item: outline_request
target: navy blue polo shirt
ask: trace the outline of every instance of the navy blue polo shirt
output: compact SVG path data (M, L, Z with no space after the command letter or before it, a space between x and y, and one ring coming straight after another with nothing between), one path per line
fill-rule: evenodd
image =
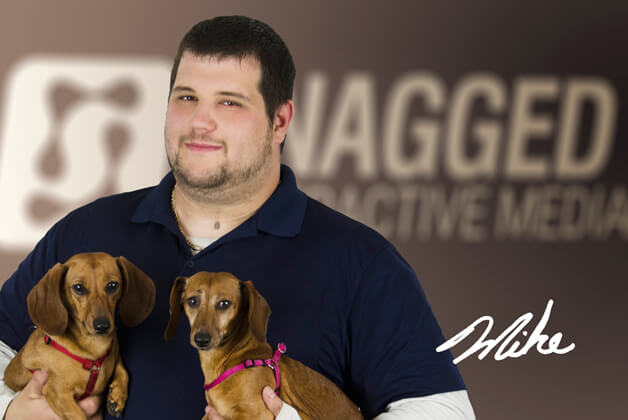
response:
M142 325L133 328L117 325L123 361L130 375L129 397L124 419L202 418L205 403L202 374L197 352L189 343L189 328L186 317L181 317L176 337L168 342L162 338L169 316L169 293L175 278L201 271L228 271L242 280L251 280L268 302L272 311L268 328L268 341L273 347L280 341L287 343L288 355L331 378L361 409L367 419L381 413L388 403L401 399L464 389L464 385L449 352L437 353L434 349L444 340L421 287L412 269L389 242L373 230L311 199L298 189L292 171L282 165L280 185L268 200L252 217L196 255L192 255L179 230L170 205L170 195L175 181L170 173L157 186L103 198L70 213L50 230L0 291L0 339L17 350L23 346L32 328L26 305L26 296L37 281L57 262L63 262L76 253L100 251L128 258L152 278L156 285L156 303L152 313Z

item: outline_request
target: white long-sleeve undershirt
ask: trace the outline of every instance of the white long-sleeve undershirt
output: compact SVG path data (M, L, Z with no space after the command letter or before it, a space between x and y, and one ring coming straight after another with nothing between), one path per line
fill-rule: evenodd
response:
M446 392L423 397L403 399L389 404L385 412L378 415L374 420L418 420L422 419L437 420L475 420L475 416L466 390ZM16 393L6 386L3 379L5 370L9 362L18 353L0 340L0 418L4 418L5 413L10 402L15 397ZM301 420L296 411L285 403L275 420Z

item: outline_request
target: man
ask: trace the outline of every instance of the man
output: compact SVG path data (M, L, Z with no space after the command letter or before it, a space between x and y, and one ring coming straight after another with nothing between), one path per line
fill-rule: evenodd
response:
M196 351L189 344L187 320L182 319L177 337L167 343L161 338L168 320L168 295L175 277L202 271L230 271L242 280L252 280L272 309L267 336L271 345L285 341L289 355L329 377L360 407L365 417L379 420L421 418L441 419L474 418L464 385L449 353L438 353L433 349L444 341L414 272L390 244L374 231L331 210L300 192L290 169L280 164L280 151L293 115L292 90L295 72L290 53L280 37L264 23L241 16L218 17L195 25L182 40L173 66L165 131L166 152L172 171L155 187L101 199L69 214L49 231L2 289L0 296L0 339L13 350L23 346L31 327L24 296L53 264L79 252L103 251L127 257L154 279L157 291L154 312L137 328L118 327L121 355L130 374L129 399L124 415L132 419L201 417L204 405L203 380ZM13 399L4 418L28 418L22 414L46 409L40 393L46 378L44 372L36 372L26 390ZM266 389L262 398L280 420L294 417L294 411ZM87 414L99 419L97 397L84 402ZM220 419L211 407L206 408L209 418Z

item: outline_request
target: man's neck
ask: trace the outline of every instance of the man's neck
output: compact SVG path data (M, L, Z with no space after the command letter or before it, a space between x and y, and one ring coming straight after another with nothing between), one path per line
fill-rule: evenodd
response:
M198 196L195 191L188 188L182 183L176 183L174 189L174 198L173 203L180 225L187 237L218 238L234 229L253 215L273 193L279 183L279 170L271 178L255 191L239 200L227 203L214 201Z

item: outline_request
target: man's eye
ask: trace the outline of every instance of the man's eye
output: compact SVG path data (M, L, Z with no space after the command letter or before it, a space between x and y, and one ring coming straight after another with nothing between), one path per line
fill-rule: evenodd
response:
M180 96L180 99L184 101L194 101L196 98L194 96L190 95L182 95L184 96Z
M191 297L187 299L186 298L186 303L190 308L194 308L198 307L199 303L199 301L197 297Z
M85 295L89 292L88 291L86 287L79 283L75 284L71 287L71 288L74 293L80 296Z
M234 107L239 106L239 103L229 100L224 100L222 103L227 106L230 107Z
M110 281L112 282L108 282L105 289L107 293L112 294L116 292L119 289L120 285L118 282Z
M219 310L224 310L228 309L231 305L231 301L227 300L222 300L217 303L216 308Z

